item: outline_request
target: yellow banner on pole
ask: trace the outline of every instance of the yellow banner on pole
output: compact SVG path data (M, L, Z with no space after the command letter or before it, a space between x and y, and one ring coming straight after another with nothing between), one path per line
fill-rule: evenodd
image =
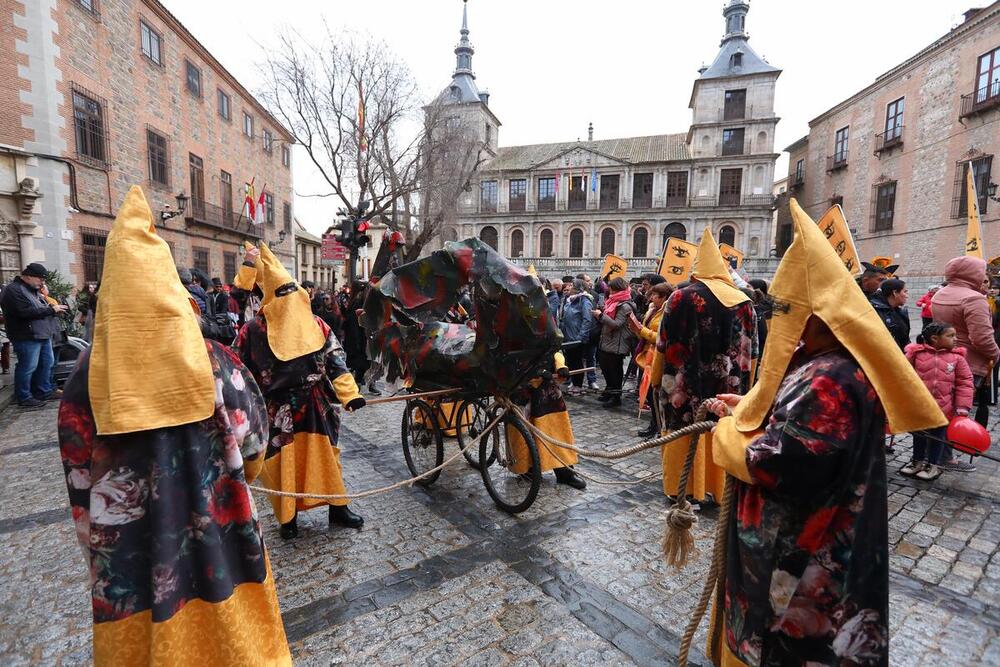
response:
M862 268L853 239L842 208L839 204L833 206L819 219L817 224L848 270L853 274L859 273Z
M735 269L741 269L744 259L744 253L743 253L727 243L720 243L719 246L720 251L728 266L733 266L733 261L735 258Z
M607 282L616 277L625 277L628 265L625 259L616 255L610 254L605 256L604 265L601 272L601 278Z
M973 165L970 161L966 174L967 209L968 221L965 251L966 255L984 258L983 241L981 231L981 224L978 205L978 197L975 184L973 171Z
M675 286L689 279L699 249L699 245L675 238L670 238L664 248L657 272L666 279L668 283Z

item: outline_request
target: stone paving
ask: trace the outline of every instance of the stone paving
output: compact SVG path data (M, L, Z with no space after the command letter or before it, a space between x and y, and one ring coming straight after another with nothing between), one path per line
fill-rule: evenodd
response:
M258 498L288 637L297 665L668 665L674 662L680 637L706 570L716 511L704 508L694 532L702 551L686 569L678 573L665 567L660 551L665 503L658 478L632 483L660 469L658 450L627 459L613 462L584 462L581 470L617 484L591 486L583 493L559 485L547 474L534 507L514 518L495 509L477 473L460 460L430 488L412 488L355 502L354 509L367 518L362 531L329 530L322 509L300 515L300 539L282 542L267 500ZM909 457L909 437L898 438L890 465L891 617L891 665L1000 665L1000 480L996 463L979 458L975 474L947 474L932 485L903 478L896 472ZM0 417L0 665L76 665L90 662L90 616L86 574L71 522L56 441L54 406L31 414L8 408ZM341 445L349 488L357 490L394 482L407 475L399 442L401 404L387 404L345 417ZM615 411L599 408L592 395L568 399L578 440L588 448L607 448L638 440L634 399ZM703 664L704 627L698 637L693 663ZM455 452L454 440L448 440L445 455Z

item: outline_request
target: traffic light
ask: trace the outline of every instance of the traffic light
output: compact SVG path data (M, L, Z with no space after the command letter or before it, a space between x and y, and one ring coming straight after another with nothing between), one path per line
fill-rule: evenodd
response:
M370 221L362 219L354 221L353 234L354 238L353 241L356 247L362 247L369 244L372 241L366 233L370 225Z
M340 219L340 232L335 237L337 242L347 247L351 247L354 233L353 221L347 218Z

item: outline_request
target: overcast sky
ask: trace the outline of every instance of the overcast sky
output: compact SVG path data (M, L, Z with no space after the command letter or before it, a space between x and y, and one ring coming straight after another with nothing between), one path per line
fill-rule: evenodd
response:
M596 139L687 131L690 120L689 99L698 68L715 58L724 29L723 0L617 0L610 2L562 0L469 0L470 38L476 50L472 63L480 88L491 92L490 107L501 121L500 146L586 139L588 121L594 123ZM747 22L751 46L770 63L784 70L777 83L778 151L808 132L808 121L873 81L875 77L919 51L959 23L966 8L990 4L987 0L938 0L918 3L911 0L752 0ZM453 49L459 38L462 0L242 0L237 3L200 0L162 0L181 22L250 90L257 88L257 67L279 27L287 25L307 36L320 36L324 18L332 28L357 31L385 41L409 66L428 100L448 84L455 65ZM329 226L337 205L332 201L301 196L324 190L301 150L293 149L296 217L312 232L320 233ZM786 168L785 158L779 161L779 176Z

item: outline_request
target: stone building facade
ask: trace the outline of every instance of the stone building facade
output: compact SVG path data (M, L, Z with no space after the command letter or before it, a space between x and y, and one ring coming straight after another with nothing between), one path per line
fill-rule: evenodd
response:
M323 262L321 258L322 242L320 238L308 232L299 222L294 220L295 236L297 278L299 282L312 281L318 289L329 290L334 288L337 278L334 265Z
M265 239L289 265L293 262L291 136L161 3L155 0L7 0L0 4L2 53L13 57L0 59L0 155L15 162L38 196L28 217L16 221L23 231L16 265L38 260L79 284L100 280L105 240L116 211L130 185L142 185L156 217L160 235L170 244L177 264L197 267L228 281L240 260L242 241ZM259 196L263 187L270 207L264 225L251 225L243 215L244 184L253 179ZM189 198L184 214L161 222L159 213L177 209L179 193ZM8 204L0 207L6 220Z
M1000 1L967 13L962 23L912 57L877 78L874 83L810 121L808 135L789 146L789 191L813 217L821 215L833 202L842 204L862 259L888 255L901 266L899 274L919 288L940 280L946 260L963 253L966 230L965 172L971 160L977 183L984 239L989 256L1000 255L1000 202L988 198L989 183L997 182L995 157L1000 151ZM782 252L790 240L790 221L786 215L779 217L778 246Z
M744 251L750 272L769 273L773 268L771 239L775 146L774 90L781 71L765 62L750 48L744 23L750 6L744 0L731 0L724 9L726 28L719 53L710 67L702 68L691 92L692 123L685 133L595 140L591 126L587 140L523 146L496 146L499 123L488 107L489 97L476 87L466 20L456 54L458 61L452 84L443 95L475 125L484 129L491 156L478 170L469 193L459 202L459 218L445 232L446 240L476 236L519 263L532 264L546 275L597 271L607 253L627 257L636 272L653 268L669 236L697 240L708 226L718 238Z

